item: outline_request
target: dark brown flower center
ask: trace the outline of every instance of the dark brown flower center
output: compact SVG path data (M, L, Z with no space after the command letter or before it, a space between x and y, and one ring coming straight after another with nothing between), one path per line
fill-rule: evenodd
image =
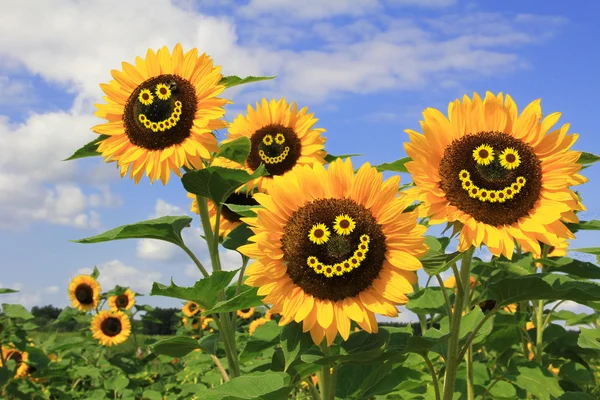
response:
M244 314L249 312L250 310L250 308L245 308L247 309L242 309L241 312L244 313Z
M264 127L256 131L251 137L251 150L247 162L248 169L256 170L262 162L271 177L277 175L281 175L290 170L294 167L301 154L301 142L292 128L272 124Z
M90 305L94 303L94 293L93 288L89 285L85 283L81 283L76 287L75 292L75 296L78 302L83 305Z
M281 240L288 277L306 293L318 299L336 301L352 297L367 289L378 276L384 262L386 253L385 238L382 229L370 211L350 199L330 199L319 199L305 205L293 213L284 227L284 234ZM339 236L332 228L338 215L347 215L355 221L355 227L349 235ZM308 237L312 227L322 223L332 232L326 243L317 244ZM317 263L321 267L313 267ZM339 267L343 271L335 271ZM312 236L316 236L314 231Z
M101 330L104 335L111 337L117 336L122 330L122 326L120 318L115 317L107 317L101 324Z
M234 205L247 206L255 206L259 204L251 195L244 193L235 193L235 192L229 196L225 202L225 203ZM233 223L237 222L241 222L242 216L235 212L231 210L226 206L223 206L221 210L221 216L228 221Z
M14 350L16 351L9 351L6 357L7 362L9 360L13 360L19 365L22 363L23 359L21 352Z
M161 150L183 142L190 136L197 107L197 102L195 88L190 82L176 75L162 75L152 78L139 85L131 94L126 104L123 117L125 132L134 145L150 150Z
M447 147L439 166L440 178L440 187L445 193L450 204L473 217L477 221L494 226L511 225L530 213L540 196L542 175L541 164L532 147L508 134L497 132L483 132L475 134L471 134L455 140ZM519 153L520 163L516 168L510 169L502 165L498 156L508 147ZM494 151L495 155L489 164L480 164L473 158L473 150L482 145L489 145ZM506 153L506 162L513 162L517 159L512 153ZM483 158L481 152L486 150L481 150L478 155Z
M117 295L116 304L118 308L125 308L128 306L129 302L129 298L126 294L122 294L118 296Z

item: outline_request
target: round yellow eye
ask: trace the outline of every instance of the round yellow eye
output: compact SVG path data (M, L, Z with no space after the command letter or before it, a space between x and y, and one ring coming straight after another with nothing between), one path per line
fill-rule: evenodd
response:
M476 148L473 152L473 157L477 164L482 165L489 165L494 159L494 151L491 146L486 144L482 144Z
M283 134L279 133L277 133L275 137L275 141L276 143L281 145L282 144L285 142L285 136Z
M349 235L354 229L356 225L354 220L346 214L341 214L343 215L338 215L335 219L333 227L335 231L338 235Z
M521 162L520 157L518 151L512 148L507 148L499 155L500 164L505 168L510 170L515 169L519 166Z
M168 100L171 96L171 92L170 88L166 85L161 83L156 85L155 93L160 100Z
M148 106L148 105L152 104L154 98L150 90L146 89L142 89L139 94L138 96L138 100L144 105Z
M265 145L269 146L273 143L273 139L272 135L268 134L264 136L262 140Z
M317 224L313 225L308 235L310 241L318 245L326 243L329 239L331 233L327 227L322 222Z

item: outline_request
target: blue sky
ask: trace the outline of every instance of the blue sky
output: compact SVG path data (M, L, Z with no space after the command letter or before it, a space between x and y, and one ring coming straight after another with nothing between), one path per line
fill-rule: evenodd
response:
M153 279L167 284L171 276L180 285L190 284L197 276L184 253L170 245L153 241L123 241L92 245L73 244L67 240L90 236L119 225L158 216L188 213L189 203L181 184L173 179L166 187L143 180L137 187L128 179L120 179L114 164L104 164L101 158L60 162L95 136L89 127L102 122L93 115L93 104L103 101L98 85L110 80L110 69L119 69L122 61L132 62L149 47L156 49L181 42L185 49L196 47L212 56L226 75L279 75L277 80L229 90L224 93L236 103L228 107L227 120L232 120L251 101L284 96L315 113L328 138L327 150L333 154L362 153L355 165L368 161L375 164L404 157L405 128L418 129L422 110L429 106L446 111L448 102L466 94L504 91L513 97L521 109L539 97L545 114L562 111L561 123L571 122L571 131L581 134L576 149L600 154L597 119L597 99L600 56L594 50L600 29L595 17L600 9L596 2L466 2L455 0L321 0L183 1L127 1L24 1L5 3L0 18L0 249L2 253L0 287L18 288L23 292L2 298L2 302L21 302L27 306L47 304L67 305L67 282L80 271L97 265L103 273L101 281L105 289L116 283L130 285L139 292L147 292ZM580 189L589 210L581 216L585 219L600 218L598 181L600 169L597 164L584 172L591 181ZM196 240L198 231L189 229L186 238L202 260L207 260L206 249ZM574 247L599 245L590 232L577 238ZM178 301L146 297L141 301L156 305L178 305ZM224 252L227 267L236 269L239 255Z

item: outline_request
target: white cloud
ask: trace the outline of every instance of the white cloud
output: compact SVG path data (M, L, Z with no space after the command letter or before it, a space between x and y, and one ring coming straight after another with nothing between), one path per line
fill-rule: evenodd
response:
M61 289L57 286L49 286L44 289L44 293L51 294L55 294L59 292L60 290Z
M251 0L248 5L239 8L239 13L243 16L249 18L255 18L263 14L284 14L289 18L312 19L318 19L331 17L337 15L348 15L359 16L366 12L373 11L379 9L379 5L377 0L340 0L332 1L310 0L301 1L287 0Z
M110 290L116 285L129 287L134 290L144 293L149 293L153 282L159 281L162 276L160 272L145 270L126 265L121 261L117 260L113 260L97 266L100 273L98 280L102 287L103 291ZM82 268L77 271L77 274L91 274L93 270L90 268Z
M20 304L29 309L33 306L41 304L42 296L38 291L26 289L22 283L17 282L10 285L5 286L10 289L17 290L17 293L3 294L2 297L2 303L13 304ZM0 288L6 287L0 283Z

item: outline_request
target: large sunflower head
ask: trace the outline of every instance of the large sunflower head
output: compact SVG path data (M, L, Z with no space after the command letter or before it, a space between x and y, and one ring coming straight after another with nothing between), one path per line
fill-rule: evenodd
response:
M101 345L108 346L118 345L126 341L131 333L131 323L127 315L121 311L110 311L104 310L96 314L92 320L91 327L94 338L98 340Z
M543 118L539 100L532 102L519 115L512 97L487 93L483 101L476 93L472 100L466 96L449 104L447 117L437 110L429 108L424 111L424 119L421 123L423 134L407 129L410 140L404 147L413 161L405 164L417 186L407 192L424 203L419 206L420 216L429 216L431 223L452 223L460 229L459 250L464 251L473 246L486 245L494 255L502 254L511 259L516 242L525 250L539 257L540 249L539 241L555 246L561 239L574 237L562 222L578 222L574 211L584 209L577 196L569 187L588 181L579 172L582 166L576 163L581 153L569 150L579 135L567 135L569 124L548 132L560 117L560 113L553 113Z
M190 317L191 317L197 314L202 311L204 311L197 303L190 301L189 301L182 307L182 311L185 316Z
M100 284L92 277L88 275L79 275L72 280L69 287L68 293L73 306L84 312L90 311L96 308L99 303L101 292Z
M211 153L218 150L217 140L211 130L226 127L226 123L221 120L225 113L223 106L230 101L217 97L226 87L218 83L222 77L219 67L214 67L212 59L204 53L200 56L195 48L184 54L181 45L177 44L171 54L166 46L156 53L149 48L145 59L137 57L135 66L124 62L122 71L113 70L111 83L100 85L106 96L107 104L98 104L96 115L109 121L104 124L93 127L94 132L110 136L99 143L98 150L108 161L117 161L122 177L129 171L136 184L145 173L152 182L159 179L166 185L171 171L180 177L182 166L199 169L203 167L203 159L211 159Z
M253 316L255 311L254 307L249 308L240 310L237 311L237 316L243 319L249 319Z
M120 309L129 310L132 308L135 303L135 297L134 292L128 289L124 293L114 296L110 296L108 300L108 304L111 310L116 311Z
M295 103L289 105L285 99L268 101L263 98L261 103L256 102L256 110L249 104L246 116L238 115L229 127L229 134L223 144L245 136L251 141L251 148L249 156L244 166L226 159L222 162L222 166L230 168L244 168L250 173L254 172L263 163L269 175L255 179L247 185L249 191L257 186L260 191L268 191L274 176L279 176L287 174L297 165L325 164L325 154L324 148L326 138L320 135L326 130L319 128L312 128L319 119L314 118L314 114L307 114L307 106L298 111Z
M241 219L242 216L231 210L224 204L221 209L219 227L219 234L223 239L234 229L242 224ZM251 194L242 191L233 193L226 199L225 203L235 205L254 206L258 204ZM207 200L208 211L211 225L214 231L216 224L216 209L213 202L211 200ZM191 211L197 214L199 213L198 205L196 197L194 194L188 193L187 196L192 199Z
M274 177L269 194L256 194L255 198L264 208L257 209L257 218L243 218L255 233L250 239L253 243L240 247L238 251L257 260L248 266L246 284L259 287L258 295L268 295L262 300L267 304L273 304L271 312L281 314L280 324L284 325L292 321L302 322L304 331L309 331L317 345L326 335L328 344L332 343L338 332L347 340L350 330L350 321L354 320L369 333L378 331L375 313L393 317L398 315L396 305L407 302L406 294L413 291L412 285L417 279L414 271L422 267L417 257L424 255L427 249L424 240L425 227L418 224L416 212L402 212L412 201L404 196L398 197L399 177L393 177L382 183L382 174L368 164L363 165L355 176L350 159L344 162L338 159L325 170L324 165L300 166L291 171L287 177Z
M24 352L12 347L4 346L2 348L2 358L6 361L13 360L17 364L17 368L15 374L15 378L23 377L27 375L30 367L27 365L28 359L28 353ZM2 362L0 358L0 367L2 367Z

